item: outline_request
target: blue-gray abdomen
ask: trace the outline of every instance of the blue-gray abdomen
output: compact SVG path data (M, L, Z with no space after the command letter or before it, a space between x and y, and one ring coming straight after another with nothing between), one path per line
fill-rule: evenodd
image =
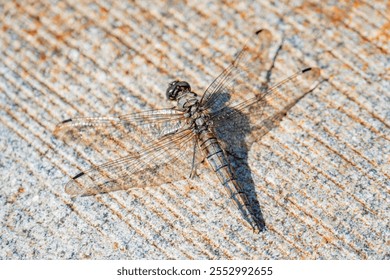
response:
M261 223L253 213L253 208L247 196L242 187L235 179L233 171L225 154L213 133L208 130L204 130L199 135L199 145L210 166L217 175L220 181L224 187L229 197L240 211L243 217L252 227L257 232L262 229Z

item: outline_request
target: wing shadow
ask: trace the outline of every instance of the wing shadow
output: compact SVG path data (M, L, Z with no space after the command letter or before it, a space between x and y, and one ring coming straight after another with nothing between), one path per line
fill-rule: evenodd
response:
M283 118L291 108L297 104L300 100L314 89L314 88L292 101L276 113L265 117L266 107L271 106L265 99L261 101L257 104L244 112L239 111L233 108L226 107L228 112L225 118L219 120L214 125L214 130L218 138L226 152L233 169L235 173L236 179L244 188L251 202L253 214L257 217L261 225L261 231L266 231L266 223L261 210L261 206L256 197L256 187L253 180L250 167L248 161L248 153L253 143L260 141L266 134L279 125ZM253 125L253 119L261 120L257 123Z

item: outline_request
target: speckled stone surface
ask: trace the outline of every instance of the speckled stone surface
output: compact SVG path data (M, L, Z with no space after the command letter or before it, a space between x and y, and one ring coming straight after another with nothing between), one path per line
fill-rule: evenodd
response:
M60 1L0 1L0 259L389 259L390 154L389 7L386 1L322 1L249 1L245 2L169 1L165 5L159 1ZM256 197L268 230L256 235L247 226L236 209L231 207L217 178L208 172L195 181L185 180L160 186L72 199L64 191L64 184L79 171L117 156L122 151L106 152L105 148L96 150L94 141L65 142L53 136L55 125L62 120L76 116L118 115L171 106L165 99L165 90L168 83L177 78L188 80L196 92L201 92L230 61L250 33L260 28L269 28L275 39L270 53L275 53L283 40L272 73L271 84L308 65L321 67L321 82L316 89L298 102L275 128L250 147L247 162ZM240 165L236 164L237 173L244 172Z

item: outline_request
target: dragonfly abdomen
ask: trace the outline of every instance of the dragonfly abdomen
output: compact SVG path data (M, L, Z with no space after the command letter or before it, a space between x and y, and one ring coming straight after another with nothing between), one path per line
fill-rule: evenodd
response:
M225 154L213 133L209 131L204 131L199 135L200 147L210 166L217 175L217 176L224 187L228 196L240 211L242 216L251 226L256 232L260 231L262 227L260 222L253 213L252 207L250 201L247 196L242 187L236 180L235 178L229 162Z

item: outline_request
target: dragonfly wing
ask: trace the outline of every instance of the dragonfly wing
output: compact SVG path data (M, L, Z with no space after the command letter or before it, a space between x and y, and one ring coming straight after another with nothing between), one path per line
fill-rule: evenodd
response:
M307 68L296 73L270 88L264 93L260 92L254 97L246 100L232 107L225 107L210 115L218 137L223 140L225 139L232 139L232 135L239 135L240 138L253 132L257 137L252 137L253 141L257 140L278 124L287 111L315 87L320 76L320 70L317 68ZM229 145L234 145L231 140Z
M193 154L195 141L195 134L189 129L185 129L173 134L168 134L162 137L147 148L135 155L130 155L114 160L105 163L80 173L74 177L66 184L65 189L67 193L73 196L82 195L91 195L119 190L127 190L131 188L140 188L152 186L157 186L166 183L175 181L189 177L191 172Z
M122 123L129 124L135 124L143 130L142 132L145 132L156 138L159 138L165 135L169 134L174 133L185 126L186 122L182 111L177 110L173 109L164 109L160 110L156 110L144 111L144 112L125 115L119 117Z
M204 93L201 100L201 104L203 108L207 108L211 112L216 111L223 107L225 107L228 103L232 105L239 103L246 98L250 92L245 90L244 88L248 83L248 81L259 81L255 84L261 84L259 73L263 73L265 69L268 69L270 61L269 58L269 48L272 41L272 36L270 31L264 29L258 31L250 38L234 60L209 86Z
M184 128L187 124L182 112L172 109L163 109L161 110L154 110L137 113L129 114L117 117L97 117L75 118L66 120L58 124L55 129L54 134L66 141L76 142L80 141L89 146L98 148L119 146L123 149L133 150L131 144L144 143L151 143L167 134L175 133L177 131Z

